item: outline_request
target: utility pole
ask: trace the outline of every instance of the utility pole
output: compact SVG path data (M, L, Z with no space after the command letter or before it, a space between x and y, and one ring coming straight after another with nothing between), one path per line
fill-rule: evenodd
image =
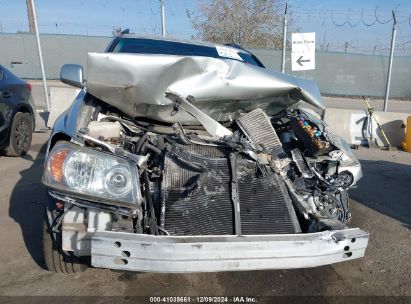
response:
M386 91L384 103L384 107L383 111L385 112L387 111L389 95L391 78L392 66L393 61L395 44L396 34L396 25L397 23L395 13L396 12L392 11L393 19L392 37L391 42L391 47L389 61L388 74L386 87Z
M36 35L38 51L40 62L41 71L42 75L44 91L46 100L46 108L49 113L50 109L49 100L47 85L44 67L40 39L38 29L36 13L35 9L34 0L29 0L33 16L34 26L34 31Z
M286 44L287 26L287 10L288 4L286 1L285 9L283 27L283 41L282 58L282 63L281 72L284 73L285 71L285 62L286 48Z
M34 22L35 16L34 8L33 4L31 0L26 0L27 9L29 28L29 33L31 34L35 34L35 20Z
M160 0L161 4L161 13L162 29L162 36L165 37L166 35L166 31L165 14L165 0Z

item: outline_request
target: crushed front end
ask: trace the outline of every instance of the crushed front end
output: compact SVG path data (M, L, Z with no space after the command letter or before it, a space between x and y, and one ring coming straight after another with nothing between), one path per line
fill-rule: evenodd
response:
M118 104L137 97L127 92L134 89L129 87L116 96L104 89L101 81L96 81L91 73L90 87L80 95L70 109L54 128L43 178L49 190L51 203L48 209L49 226L60 234L62 251L78 257L91 255L91 264L96 267L149 272L191 272L313 267L363 257L368 241L368 233L357 228L347 229L351 216L347 191L361 178L361 166L345 142L331 131L326 124L315 116L299 108L296 104L300 99L318 102L309 91L279 82L275 92L261 94L261 100L249 102L253 108L246 111L239 109L224 115L224 119L215 119L216 112L205 103L197 101L195 95L182 95L174 91L187 76L178 80L178 85L163 87L163 105L148 104L146 108L148 116L136 116L144 108L125 104L119 109ZM162 106L164 110L158 116L152 108ZM250 89L257 94L262 85L256 84ZM269 97L276 102L276 107L271 107ZM234 100L228 100L228 108L232 108ZM162 119L168 111L169 119ZM193 89L205 98L203 92ZM278 104L285 105L278 110Z

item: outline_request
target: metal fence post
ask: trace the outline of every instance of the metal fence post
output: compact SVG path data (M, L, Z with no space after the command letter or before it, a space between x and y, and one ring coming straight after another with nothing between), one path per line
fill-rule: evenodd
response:
M389 61L388 74L387 78L386 91L384 103L384 107L383 111L385 112L387 111L389 95L391 78L392 67L395 44L396 32L396 22L397 24L395 13L396 12L392 11L393 19L392 37L391 42L391 47Z
M46 106L48 113L50 110L49 99L47 85L45 72L44 68L43 59L42 53L40 40L37 22L36 10L35 9L34 0L30 0L33 14L34 23L35 31L37 42L41 70L43 82L43 84L46 100Z
M166 35L166 31L165 10L165 4L164 0L160 0L161 4L161 13L162 29L162 36L165 37Z
M286 45L287 25L287 9L288 3L286 2L284 17L283 30L283 41L282 58L282 63L281 72L284 73L285 71L285 63Z

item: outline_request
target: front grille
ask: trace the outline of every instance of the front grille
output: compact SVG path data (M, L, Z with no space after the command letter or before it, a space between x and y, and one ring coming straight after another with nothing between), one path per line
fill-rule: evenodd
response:
M231 178L230 167L227 150L207 146L191 145L175 145L165 156L163 181L162 186L162 203L164 211L161 217L163 227L172 235L234 235L234 212L230 189ZM282 188L278 177L269 170L261 171L255 162L240 157L237 164L240 207L241 230L243 235L260 234L295 233L299 230L291 204Z

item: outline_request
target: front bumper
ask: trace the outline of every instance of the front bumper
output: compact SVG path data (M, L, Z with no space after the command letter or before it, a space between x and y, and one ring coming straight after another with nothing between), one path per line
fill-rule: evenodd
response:
M369 234L361 229L356 228L336 231L329 231L307 234L268 235L258 236L158 236L144 235L116 232L97 232L92 236L91 249L92 265L97 267L132 271L177 273L188 272L206 272L252 270L304 268L331 264L363 257L368 243Z

